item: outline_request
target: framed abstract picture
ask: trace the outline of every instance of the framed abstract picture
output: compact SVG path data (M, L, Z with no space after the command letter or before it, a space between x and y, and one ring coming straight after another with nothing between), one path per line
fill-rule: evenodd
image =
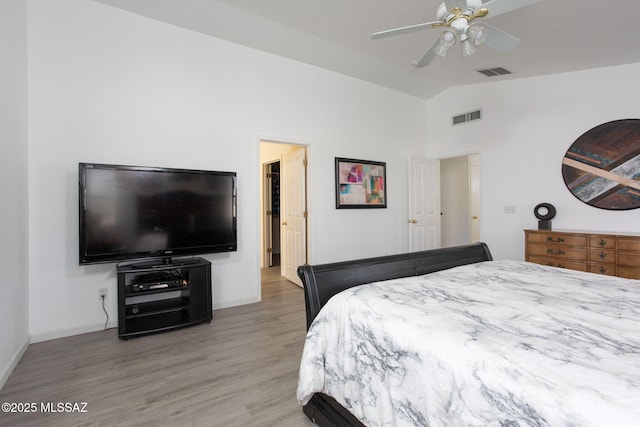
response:
M335 158L336 204L336 209L359 208L387 208L386 182L386 163L344 158Z

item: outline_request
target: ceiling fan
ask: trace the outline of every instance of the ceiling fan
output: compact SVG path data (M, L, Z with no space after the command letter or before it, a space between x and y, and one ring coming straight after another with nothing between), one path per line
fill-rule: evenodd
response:
M418 24L374 33L371 37L373 40L434 28L446 28L423 55L420 60L415 63L415 68L421 68L430 64L437 55L445 58L449 49L458 41L461 45L463 56L470 56L475 52L478 45L485 44L503 53L507 52L514 48L520 43L520 39L480 20L472 23L478 18L490 18L540 1L542 0L492 0L483 4L481 0L444 0L437 10L437 21Z

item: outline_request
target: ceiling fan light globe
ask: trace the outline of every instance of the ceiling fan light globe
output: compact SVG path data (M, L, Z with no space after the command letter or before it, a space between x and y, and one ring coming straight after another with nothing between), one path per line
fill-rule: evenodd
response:
M445 47L440 44L434 50L435 54L439 56L445 58L447 55L449 48Z
M481 44L487 39L488 33L486 29L483 25L479 24L474 24L469 26L466 32L469 39L476 46Z
M477 50L475 46L471 40L467 38L465 40L461 41L461 45L463 56L466 57L473 55L476 51Z
M440 46L441 46L447 49L451 47L455 44L456 40L456 37L454 33L450 31L445 31L441 33L440 38Z

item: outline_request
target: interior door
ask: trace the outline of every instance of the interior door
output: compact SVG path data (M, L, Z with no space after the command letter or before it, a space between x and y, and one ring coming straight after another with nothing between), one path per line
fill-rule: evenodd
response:
M409 251L417 251L439 248L441 244L440 219L440 160L421 157L411 156L409 160L409 178L408 182L409 198L409 217L408 221L409 237Z
M307 228L306 173L306 150L303 146L293 150L283 156L283 162L281 170L281 216L282 220L281 259L281 274L289 280L302 287L302 283L297 274L297 267L307 263L307 239L306 232Z

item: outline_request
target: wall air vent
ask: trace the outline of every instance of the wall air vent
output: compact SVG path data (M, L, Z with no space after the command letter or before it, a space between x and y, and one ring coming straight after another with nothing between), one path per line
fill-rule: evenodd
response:
M478 120L482 118L481 111L482 110L477 110L470 112L466 113L454 116L453 115L452 121L453 126L475 120Z
M475 70L478 72L488 77L496 76L501 75L512 74L512 72L502 67L498 67L494 68L488 69Z

